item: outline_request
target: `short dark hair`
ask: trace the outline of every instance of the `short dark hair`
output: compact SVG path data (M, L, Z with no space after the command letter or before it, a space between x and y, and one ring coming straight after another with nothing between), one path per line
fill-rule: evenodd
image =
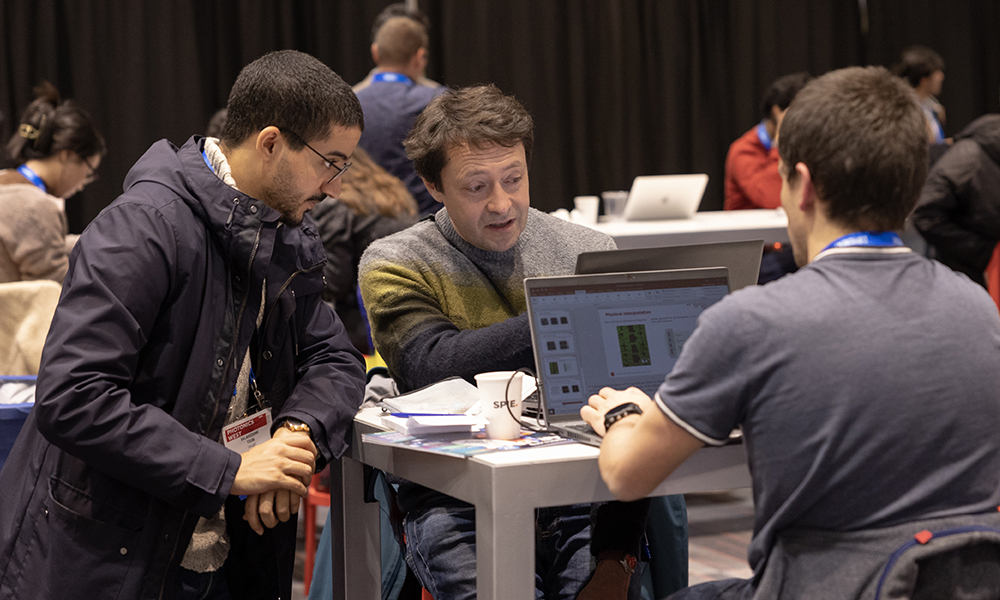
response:
M7 150L9 157L19 165L29 160L47 158L68 149L84 159L107 152L105 142L88 113L71 100L61 100L58 90L50 82L43 82L33 89L37 99L30 103L22 115L17 130L8 141Z
M813 77L807 72L799 72L780 77L771 84L762 99L760 108L762 117L772 121L771 107L777 105L780 110L786 110L798 92Z
M422 48L426 49L428 45L428 38L425 28L418 22L407 17L392 17L379 30L375 40L378 47L379 64L392 66L405 65Z
M936 71L944 71L945 67L944 61L940 55L930 48L922 46L911 46L902 51L899 62L893 68L896 75L905 79L909 82L910 86L916 88L922 79L931 75Z
M530 164L533 136L533 122L531 116L520 102L511 95L505 95L494 85L490 84L449 90L435 97L418 117L404 144L408 156L413 162L416 173L441 190L441 172L447 163L447 151L452 147L466 145L479 149L494 145L512 147L520 143L524 146L526 161Z
M831 72L807 84L797 95L789 107L781 125L779 151L790 181L796 179L795 164L802 162L809 168L816 193L824 202L828 217L836 222L858 230L890 231L902 229L905 219L914 207L926 177L928 168L928 146L926 122L913 90L883 67L852 67Z
M282 50L264 55L243 68L232 88L227 105L227 118L220 137L223 143L230 146L237 146L266 127L272 126L294 133L286 138L289 146L296 150L303 148L303 143L327 137L332 126L357 127L363 130L364 122L361 106L350 86L326 65L310 55L292 50Z
M407 17L419 23L423 26L425 31L430 31L430 23L429 19L425 13L418 9L409 10L404 2L395 2L386 6L376 17L373 23L371 34L372 42L376 41L379 29L390 19L394 17Z

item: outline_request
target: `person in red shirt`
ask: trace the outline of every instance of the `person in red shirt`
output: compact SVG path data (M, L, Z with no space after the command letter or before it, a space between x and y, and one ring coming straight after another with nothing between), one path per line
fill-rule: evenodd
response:
M797 93L812 77L808 73L802 72L781 77L770 85L761 103L762 121L731 144L725 166L725 196L724 209L731 210L762 208L777 208L780 204L780 189L781 181L778 172L777 131L785 111Z

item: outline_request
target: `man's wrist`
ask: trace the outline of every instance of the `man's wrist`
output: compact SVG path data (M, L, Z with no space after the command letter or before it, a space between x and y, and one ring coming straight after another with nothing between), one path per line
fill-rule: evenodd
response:
M635 572L638 561L636 555L619 550L608 550L598 554L596 558L598 562L609 560L616 562L625 573L630 575Z
M614 407L605 413L604 422L605 433L609 430L612 425L629 416L636 415L642 415L643 411L639 405L633 402L627 402Z
M311 439L311 430L307 423L300 420L292 418L285 418L278 423L278 427L286 429L293 432L305 432Z

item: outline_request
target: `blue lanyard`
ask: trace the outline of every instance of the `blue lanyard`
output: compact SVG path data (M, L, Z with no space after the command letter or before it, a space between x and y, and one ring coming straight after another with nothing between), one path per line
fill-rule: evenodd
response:
M408 77L402 74L393 72L381 72L374 75L372 81L375 82L390 82L403 83L410 86L415 85L414 81Z
M31 183L45 193L48 193L46 185L37 173L22 163L16 170Z
M768 152L772 149L773 142L770 136L767 131L765 123L766 120L762 120L757 127L757 134L759 139L761 143Z
M904 245L899 235L891 231L886 232L864 231L849 234L836 239L824 248L823 251L835 248L856 247L900 247Z

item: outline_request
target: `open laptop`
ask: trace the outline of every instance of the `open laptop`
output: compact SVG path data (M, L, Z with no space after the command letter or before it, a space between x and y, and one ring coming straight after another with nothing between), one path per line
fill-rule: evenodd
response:
M692 268L727 267L729 274L731 291L735 291L757 283L763 249L763 240L740 241L647 248L624 249L581 253L578 257L575 273L580 274L607 273Z
M707 174L685 174L679 175L639 176L634 179L625 207L623 217L627 221L677 219L691 218L698 209L709 178Z
M713 268L528 278L524 282L541 405L547 427L561 435L594 445L600 445L602 439L581 419L579 412L590 396L607 386L622 390L633 385L652 396L676 363L684 343L695 329L697 319L704 309L723 298L729 291L728 271L724 268Z

